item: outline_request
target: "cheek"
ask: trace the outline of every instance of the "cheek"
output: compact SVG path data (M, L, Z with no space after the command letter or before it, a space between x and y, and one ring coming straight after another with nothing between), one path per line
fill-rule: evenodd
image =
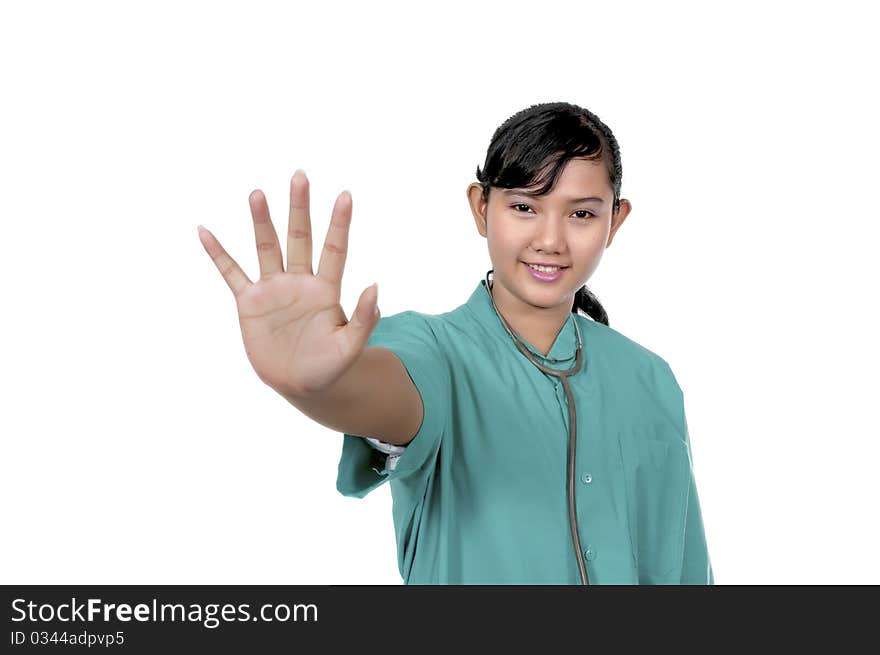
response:
M607 233L603 233L601 234L597 234L595 238L590 241L587 246L587 252L589 257L598 258L603 255L607 241Z
M582 268L582 273L588 276L592 274L598 266L605 251L604 244L604 240L598 239L583 249L580 259L580 265Z
M598 264L605 251L605 245L607 241L607 235L600 230L598 230L588 235L580 235L584 238L579 239L577 243L570 242L573 257L578 261L579 267L586 269L592 272Z
M593 226L595 229L590 230L589 234L584 235L584 239L582 242L583 251L586 257L593 258L600 258L604 252L610 231L607 223L597 224Z
M507 226L501 226L496 222L495 228L490 224L487 230L487 239L490 251L500 253L521 252L528 243L528 235L515 229L511 229Z

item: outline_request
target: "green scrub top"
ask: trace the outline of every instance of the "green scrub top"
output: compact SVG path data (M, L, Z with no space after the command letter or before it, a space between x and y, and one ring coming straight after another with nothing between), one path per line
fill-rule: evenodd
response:
M381 318L366 345L386 347L400 359L423 399L424 415L420 428L392 468L378 464L385 456L359 435L344 434L336 488L344 496L360 498L390 480L399 570L405 584L581 584L571 533L567 496L568 405L564 387L558 377L542 372L519 351L499 319L482 279L465 304L439 316L407 311ZM577 523L589 584L714 584L696 487L682 392L666 360L602 323L571 312L546 357L523 340L540 363L562 371L574 366L577 340L573 321L579 322L583 351L582 370L569 378L577 408L576 489Z

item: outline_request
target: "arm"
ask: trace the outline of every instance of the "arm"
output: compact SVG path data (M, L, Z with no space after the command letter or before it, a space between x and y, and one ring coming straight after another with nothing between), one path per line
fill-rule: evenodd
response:
M680 583L686 585L714 585L714 574L709 553L695 476L690 438L683 393L668 363L663 360L670 382L664 387L670 395L673 409L680 433L686 447L688 462L687 472L688 478L688 492L686 498L686 514L683 541L683 553Z
M308 417L326 427L342 433L376 438L391 444L403 446L409 443L418 432L423 419L423 408L421 396L402 363L390 350L379 346L368 346L352 366L328 389L323 392L305 395L295 394L276 388L277 392Z
M708 550L698 495L694 475L691 469L685 527L682 570L680 583L687 585L714 585L714 574Z

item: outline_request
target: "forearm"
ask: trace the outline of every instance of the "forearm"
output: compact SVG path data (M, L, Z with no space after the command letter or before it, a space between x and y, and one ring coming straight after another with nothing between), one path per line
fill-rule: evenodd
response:
M421 398L399 359L387 349L373 346L365 348L359 359L329 388L319 393L305 394L295 394L282 389L274 389L304 414L316 422L335 431L354 435L375 437L391 443L407 442L416 432L421 421Z

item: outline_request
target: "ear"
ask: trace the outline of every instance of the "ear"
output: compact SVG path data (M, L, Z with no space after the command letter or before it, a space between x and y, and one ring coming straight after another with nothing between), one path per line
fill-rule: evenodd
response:
M475 222L478 231L484 238L487 237L487 209L488 203L483 199L482 192L482 186L476 182L470 184L467 189L467 194L468 200Z
M606 248L610 246L614 236L630 212L632 208L630 201L626 199L621 199L620 202L618 211L616 214L612 214L612 222Z

